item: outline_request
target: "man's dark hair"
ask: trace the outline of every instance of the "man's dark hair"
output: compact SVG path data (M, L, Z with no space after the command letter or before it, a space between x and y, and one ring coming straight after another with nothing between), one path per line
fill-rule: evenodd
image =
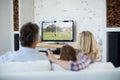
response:
M38 38L39 30L39 28L37 24L34 24L30 22L25 24L24 24L21 29L20 32L20 37L21 45L23 46L27 46L27 47L31 46L34 42L34 40Z

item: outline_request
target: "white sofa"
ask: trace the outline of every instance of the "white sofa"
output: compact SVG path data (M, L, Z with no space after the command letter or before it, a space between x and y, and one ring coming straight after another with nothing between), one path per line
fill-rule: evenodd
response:
M5 73L18 72L31 72L44 71L51 71L50 68L51 67L49 61L47 60L42 60L40 61L35 61L21 62L4 62L0 63L0 73Z
M65 70L62 68L54 64L53 67L55 71L52 71L50 70L51 66L50 67L49 61L38 61L34 62L10 62L0 63L0 80L120 80L120 68L114 68L114 66L110 63L101 63L99 62L91 64L90 66L83 70L79 71L69 71Z

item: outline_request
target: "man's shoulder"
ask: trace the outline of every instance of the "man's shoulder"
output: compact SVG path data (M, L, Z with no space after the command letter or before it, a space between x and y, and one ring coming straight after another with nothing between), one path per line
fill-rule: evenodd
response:
M0 61L9 61L15 52L14 51L10 51L8 52L7 52L0 56Z
M17 52L15 51L9 51L5 53L6 55L9 54L15 54Z

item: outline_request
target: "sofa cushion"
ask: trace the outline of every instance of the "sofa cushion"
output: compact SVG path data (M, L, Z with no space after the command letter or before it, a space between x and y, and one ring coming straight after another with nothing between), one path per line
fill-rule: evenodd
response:
M26 72L33 71L31 72L36 71L50 71L50 64L48 60L42 60L40 61L36 61L22 62L8 62L0 63L0 72Z

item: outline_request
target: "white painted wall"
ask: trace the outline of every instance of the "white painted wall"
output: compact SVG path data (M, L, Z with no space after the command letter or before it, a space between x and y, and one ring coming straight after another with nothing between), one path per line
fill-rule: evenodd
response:
M21 29L21 26L27 22L34 22L34 0L19 0L19 26Z
M12 36L13 28L13 4L12 0L0 0L0 55L8 51L12 50L13 46L12 44L13 42L13 34Z
M52 1L46 0L35 0L35 22L39 24L41 21L46 20L74 20L76 25L76 35L79 35L77 34L84 30L89 30L95 34L95 37L100 37L102 36L101 31L102 33L102 28L104 27L106 22L104 22L106 17L105 10L106 12L106 0L50 0Z
M98 40L98 39L102 41L102 45L101 45L103 49L102 53L103 59L103 61L106 61L107 57L106 56L106 30L105 32L106 24L106 0L34 0L35 2L35 21L41 28L41 22L44 21L62 20L73 20L75 21L76 33L75 32L76 36L76 43L78 39L78 37L77 37L80 32L84 30L88 30L92 32L97 40Z

